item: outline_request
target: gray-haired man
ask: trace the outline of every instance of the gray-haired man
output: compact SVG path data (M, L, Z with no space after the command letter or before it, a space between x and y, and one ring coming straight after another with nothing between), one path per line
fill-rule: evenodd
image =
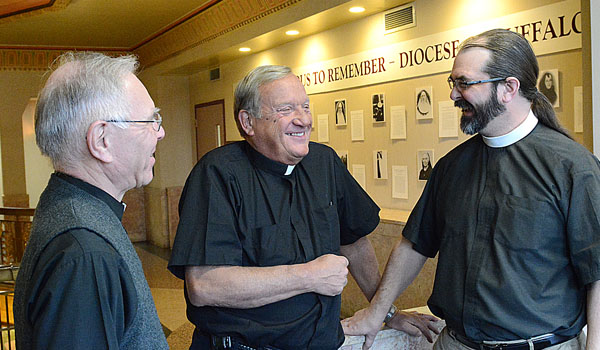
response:
M157 142L165 136L158 111L144 86L135 75L137 61L131 56L112 58L96 53L69 54L62 56L39 96L35 118L36 141L41 151L51 159L55 171L41 196L33 221L32 230L16 282L14 307L17 346L20 350L41 349L168 349L167 344L140 261L121 223L124 207L121 201L127 190L148 184L153 178L152 170Z

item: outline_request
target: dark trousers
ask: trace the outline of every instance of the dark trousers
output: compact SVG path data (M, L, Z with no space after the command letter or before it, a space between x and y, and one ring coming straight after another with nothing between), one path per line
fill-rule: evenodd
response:
M210 337L201 333L196 330L198 329L194 329L194 331L192 339L192 343L189 349L192 350L209 350L210 348Z

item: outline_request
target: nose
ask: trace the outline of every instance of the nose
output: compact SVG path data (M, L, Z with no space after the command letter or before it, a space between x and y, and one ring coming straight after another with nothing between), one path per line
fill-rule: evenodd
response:
M312 125L312 116L310 110L305 110L304 108L300 107L298 112L298 108L296 111L296 116L294 119L294 123L297 125L304 126L308 126Z
M163 125L161 125L160 129L157 133L157 138L158 140L162 140L165 136L166 134L165 129Z
M456 86L454 86L451 91L450 96L450 98L454 101L456 101L461 98L462 95L461 94Z

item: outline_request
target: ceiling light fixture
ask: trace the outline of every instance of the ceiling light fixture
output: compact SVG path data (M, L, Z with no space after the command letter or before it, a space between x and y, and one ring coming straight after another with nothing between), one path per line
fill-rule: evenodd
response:
M242 52L247 52L251 51L251 49L247 47L243 47L239 48L239 51Z
M349 9L349 12L354 13L360 13L365 11L365 8L363 7L358 6L354 6Z
M298 35L299 33L299 31L297 30L289 30L285 32L286 35L295 36L293 35Z

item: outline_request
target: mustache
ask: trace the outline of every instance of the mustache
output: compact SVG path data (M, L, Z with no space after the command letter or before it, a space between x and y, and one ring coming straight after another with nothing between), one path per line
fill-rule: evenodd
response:
M465 100L457 100L456 102L455 100L454 106L459 108L464 109L468 108L470 109L474 109L473 105L468 102Z

